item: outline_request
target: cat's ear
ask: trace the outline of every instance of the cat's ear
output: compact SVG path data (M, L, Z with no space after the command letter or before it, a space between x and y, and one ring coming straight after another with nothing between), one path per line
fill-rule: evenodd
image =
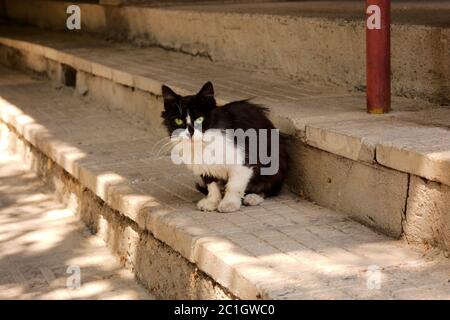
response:
M162 85L162 94L164 101L165 105L167 103L171 103L175 102L178 98L178 95L171 89L167 86L166 85Z
M213 84L209 81L206 83L205 83L198 93L197 95L200 96L210 98L214 98L214 91Z

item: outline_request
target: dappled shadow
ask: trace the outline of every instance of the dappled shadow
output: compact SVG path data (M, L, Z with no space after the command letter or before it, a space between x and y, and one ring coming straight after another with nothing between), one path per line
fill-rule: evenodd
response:
M242 214L233 217L227 216L216 222L216 233L199 237L194 245L196 254L195 259L199 267L223 282L229 288L240 288L248 281L258 287L262 297L294 299L325 298L329 299L352 298L416 298L425 299L450 297L450 262L441 256L435 256L436 252L425 252L373 232L355 222L327 214L327 212L317 206L314 213L312 204L299 202L295 205L289 204L294 210L288 214L279 214L285 210L280 204L272 210L248 212L245 218ZM192 229L197 224L196 234L202 234L200 219L207 222L208 218L199 218L190 223ZM380 288L372 288L370 280L373 274L380 279ZM239 232L237 226L247 225ZM203 231L208 232L209 224ZM231 223L235 224L234 232ZM280 216L286 218L283 222ZM248 215L254 218L249 220Z
M17 157L8 157L3 150L0 161L0 299L121 299L146 298L146 293L142 288L138 288L131 274L124 272L118 262L114 260L102 243L90 234L77 220L70 209L60 203L40 179L29 171L24 170ZM69 266L79 266L81 270L81 287L77 289L67 289L66 282L71 275L67 270Z

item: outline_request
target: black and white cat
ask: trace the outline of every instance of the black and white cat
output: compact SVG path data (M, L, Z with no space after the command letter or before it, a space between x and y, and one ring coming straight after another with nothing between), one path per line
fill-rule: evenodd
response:
M234 150L226 155L233 154L233 162L224 161L219 163L207 159L211 153L206 154L204 147L200 152L205 161L199 162L185 162L190 169L202 178L202 183L198 184L196 188L208 196L198 202L198 209L205 211L233 212L239 210L242 203L246 205L257 205L263 202L265 197L277 195L281 189L288 165L288 156L283 138L278 135L276 140L260 136L265 132L278 131L266 115L267 109L247 101L237 101L221 106L216 105L213 86L211 82L207 82L196 95L186 96L180 96L167 86L162 85L162 92L164 100L163 122L170 134L172 141L187 145L189 149L199 143L205 147L210 143L211 137L222 140L226 150ZM266 151L271 158L277 161L276 171L271 174L262 174L271 164L256 157L253 161L249 150ZM241 133L251 131L255 133L256 140L244 139L236 139L228 133L240 129Z

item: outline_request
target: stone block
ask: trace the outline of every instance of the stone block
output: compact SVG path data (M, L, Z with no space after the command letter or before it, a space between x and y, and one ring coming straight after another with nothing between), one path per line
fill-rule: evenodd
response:
M394 237L400 237L402 228L401 224L403 217L407 191L407 174L374 165L365 164L340 157L330 153L306 146L298 141L292 148L291 158L296 160L292 165L292 171L289 181L301 195L322 205L340 211L361 222Z
M426 180L416 176L411 176L409 190L409 195L407 205L406 218L404 222L404 231L406 239L410 242L415 243L437 246L445 250L450 251L450 187L446 185Z

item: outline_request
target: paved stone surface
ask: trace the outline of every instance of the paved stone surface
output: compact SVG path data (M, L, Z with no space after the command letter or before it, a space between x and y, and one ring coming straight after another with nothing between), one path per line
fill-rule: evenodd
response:
M69 37L65 34L39 31L34 29L0 28L0 34L8 34L0 39L0 43L72 66L78 70L156 95L160 95L161 83L167 83L181 93L192 93L208 80L213 80L221 103L255 96L254 101L270 107L272 119L282 131L300 136L310 145L350 159L372 163L376 161L385 166L450 185L450 132L449 128L450 108L438 107L422 101L393 97L393 113L379 116L368 115L365 111L365 96L360 94L350 94L336 87L315 86L260 72L250 72L244 69L181 54L153 48L138 49L124 44L115 44L90 37ZM147 118L158 118L159 110L155 111L148 107L141 111L129 110L145 114L152 113ZM46 68L46 62L35 62Z
M53 89L47 82L37 81L3 68L0 80L0 118L12 126L29 141L65 169L113 208L132 219L142 228L148 229L153 235L173 248L203 271L240 298L268 298L285 299L318 298L336 299L341 298L450 298L450 262L433 250L426 252L379 234L333 211L302 200L287 192L276 198L269 199L260 206L243 208L240 212L229 214L199 212L194 205L202 196L194 190L191 174L181 167L173 165L168 157L159 152L164 141L158 141L146 127L135 125L130 119L84 97L77 97L70 88ZM8 136L4 132L2 139L7 142Z
M0 150L0 299L152 299L148 292L135 281L132 273L122 268L115 257L111 254L100 239L92 235L77 219L70 208L59 203L38 177L24 167L17 156L8 155L7 150ZM80 288L67 288L67 282L74 285L70 280L78 266L80 271Z

